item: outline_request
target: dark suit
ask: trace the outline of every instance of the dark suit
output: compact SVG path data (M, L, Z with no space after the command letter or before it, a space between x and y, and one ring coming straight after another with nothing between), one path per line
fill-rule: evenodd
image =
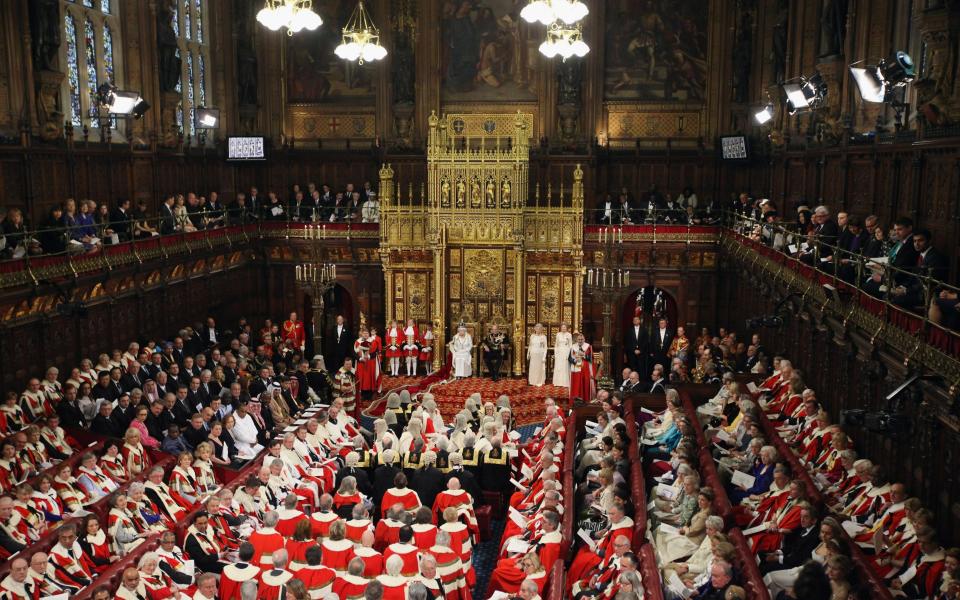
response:
M143 385L143 381L137 373L137 375L133 375L126 373L120 378L120 384L125 392L130 392L134 389L142 389Z
M86 423L84 415L75 401L71 402L64 400L57 405L57 412L60 418L61 426L66 429L73 428L82 429L86 427Z
M763 575L773 571L790 569L801 566L809 560L813 551L820 544L819 529L816 525L806 530L799 527L784 536L781 548L783 554L782 561L775 562L761 561L760 568Z
M626 356L626 360L631 370L636 371L644 378L648 375L644 359L647 352L647 346L648 342L647 335L642 325L638 326L631 324L627 330L624 339L624 351Z
M912 271L916 269L918 260L918 254L912 242L912 233L904 242L900 243L891 251L893 254L889 261L890 266L900 269L893 276L893 282L895 286L900 285L907 285L912 278L910 274L902 271ZM880 289L880 285L887 285L886 274L884 274L879 283L869 279L863 284L863 289L872 295L880 297L884 294ZM888 252L887 256L891 256Z
M333 329L328 341L330 361L325 363L328 370L335 371L342 367L345 358L353 358L353 345L356 337L351 333L350 329L345 322L340 333L338 333L336 324Z
M906 289L906 293L902 295L894 295L890 298L893 303L906 308L918 307L924 304L925 281L920 277L927 277L942 281L946 279L949 267L949 260L935 248L930 247L921 255L917 255L917 265L914 270L917 276L910 278L902 284ZM937 287L931 284L931 295L935 294Z
M192 426L189 426L183 431L182 436L187 443L194 449L201 443L208 439L208 431L203 427L196 429Z
M665 370L669 370L670 364L667 354L674 338L674 332L668 328L664 330L662 338L659 328L652 332L649 345L650 351L650 356L653 360L653 364L648 365L652 369L654 364L661 364Z
M159 231L161 235L168 235L174 233L176 226L176 219L171 207L164 203L162 203L160 209L160 227Z
M410 487L416 491L422 504L427 507L432 507L437 495L445 489L447 479L445 475L435 467L430 466L417 471L413 476Z
M373 477L373 491L372 500L379 506L386 491L394 486L394 479L400 469L392 465L381 465L374 470Z
M335 489L339 489L340 484L345 477L350 476L355 477L357 484L357 490L366 496L370 496L373 490L368 473L363 469L355 467L345 467L337 472L335 483Z
M117 234L120 241L128 240L130 236L131 226L131 216L118 207L116 207L110 211L110 228Z
M126 428L121 428L118 422L111 417L104 417L98 414L94 418L90 426L90 431L100 436L107 438L121 438Z
M665 381L662 377L653 383L648 393L661 395L665 394L665 389L664 385Z

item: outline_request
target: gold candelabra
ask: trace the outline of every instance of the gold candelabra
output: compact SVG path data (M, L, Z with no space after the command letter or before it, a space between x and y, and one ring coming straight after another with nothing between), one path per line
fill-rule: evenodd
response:
M311 297L313 313L313 332L314 354L322 354L322 337L324 314L324 296L336 284L337 268L336 264L323 262L322 258L325 236L325 225L307 225L303 231L303 238L312 241L311 248L311 259L307 262L295 266L295 277L298 288Z
M603 248L603 262L601 266L586 269L585 287L588 294L602 304L603 328L601 344L603 363L598 371L598 382L601 387L612 387L613 381L611 374L612 322L613 306L630 286L630 271L619 268L622 262L623 227L602 227L599 232L599 241Z

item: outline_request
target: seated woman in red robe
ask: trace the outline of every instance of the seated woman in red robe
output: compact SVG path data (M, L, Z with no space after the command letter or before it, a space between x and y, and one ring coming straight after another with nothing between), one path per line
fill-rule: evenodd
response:
M122 452L126 480L135 479L152 466L149 457L144 447L141 443L141 436L140 431L134 428L128 428L125 434Z
M140 559L138 565L138 569L140 573L140 578L146 587L150 600L165 600L168 598L179 598L179 591L169 576L159 568L159 556L154 552L147 552Z
M416 491L407 487L408 483L407 477L404 473L400 472L394 478L394 487L387 490L384 494L381 504L381 518L385 515L387 510L397 504L401 504L406 511L410 512L419 508L422 504Z
M101 528L98 516L90 514L84 517L79 530L78 541L82 551L94 566L96 573L103 573L114 561L119 560L118 556L111 554L110 541L107 537L106 532Z
M335 571L339 574L347 571L348 564L353 556L353 543L349 540L345 539L345 526L342 520L337 520L330 526L328 538L323 540L321 544L322 552L322 565Z
M123 457L121 451L121 443L111 440L106 443L104 447L104 451L99 461L99 466L104 473L116 482L120 484L126 483L129 480L127 475Z
M541 560L541 556L532 551L514 558L501 559L491 575L488 590L502 591L511 595L518 594L522 581L529 579L536 581L540 592L542 592L546 581L546 569Z

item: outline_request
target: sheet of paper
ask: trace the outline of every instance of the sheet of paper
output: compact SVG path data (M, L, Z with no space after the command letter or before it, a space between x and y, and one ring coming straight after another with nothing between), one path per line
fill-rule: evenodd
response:
M529 481L533 479L533 471L529 465L523 464L520 469L521 474Z
M656 413L656 412L645 407L641 407L641 412L646 414L655 415L659 413Z
M579 537L590 547L591 551L595 551L597 546L596 542L590 536L589 532L581 527L577 533L578 537Z
M730 452L728 449L724 448L718 444L717 443L713 443L713 445L720 453L724 455L728 455Z
M589 429L599 429L599 425L596 421L587 420L585 423L585 427Z
M654 446L657 445L657 441L653 439L643 439L641 442L642 445L650 446Z
M533 434L533 436L538 436L543 429L543 427L541 426L536 428Z
M752 488L755 482L755 477L741 471L734 471L732 476L731 483L735 486L739 486L746 489Z
M54 595L42 597L41 600L68 600L70 596L68 592Z
M287 427L283 430L285 433L292 432L296 432L298 428L297 426L293 425Z
M758 387L753 381L747 383L747 388L751 394L755 394L759 392L759 388Z
M788 246L788 250L790 254L796 254L798 249L796 245L792 244Z
M511 520L518 525L521 529L525 529L528 523L528 519L521 513L517 509L510 507L509 515L508 515Z
M718 429L715 434L718 439L724 442L731 443L734 441L733 437L723 429Z
M656 509L656 505L655 500L652 500L648 503L647 508L647 509L651 511Z
M508 439L515 441L520 439L521 435L518 432L514 431L510 431L508 435Z
M692 595L694 590L687 588L675 571L670 571L670 576L667 582L667 584L673 594L687 600Z
M512 597L508 593L501 591L494 591L489 598L489 600L508 600Z
M679 529L671 524L665 523L661 523L658 527L658 531L667 534L679 534Z
M770 526L770 522L764 522L759 525L742 531L745 536L748 536L766 531Z
M663 484L659 484L656 488L656 494L661 497L669 500L673 500L677 495L677 490L669 485Z
M514 485L516 488L522 492L526 492L526 488L513 478L510 478L510 483Z
M506 550L508 553L515 554L525 554L528 550L530 546L529 544L520 538L514 537L510 541L507 545Z

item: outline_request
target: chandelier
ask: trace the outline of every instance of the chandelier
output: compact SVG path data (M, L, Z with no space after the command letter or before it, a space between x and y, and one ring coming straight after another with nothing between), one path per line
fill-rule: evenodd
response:
M539 46L539 51L549 59L559 55L564 61L573 56L584 57L589 51L589 46L582 40L582 29L580 25L572 26L564 26L559 21L554 23L548 28L546 40Z
M374 61L383 59L387 54L387 50L380 44L378 28L374 25L361 0L353 12L342 32L342 43L335 48L335 54L342 59L349 61L359 61L360 66L366 61Z
M586 5L578 0L532 0L529 4L522 9L520 16L529 23L539 22L545 25L550 25L558 20L570 26L585 17L589 11Z
M288 35L292 35L297 32L306 29L311 31L317 29L323 22L319 15L312 10L313 0L265 0L264 8L259 11L256 18L264 26L272 31L276 31L283 27L287 28Z

